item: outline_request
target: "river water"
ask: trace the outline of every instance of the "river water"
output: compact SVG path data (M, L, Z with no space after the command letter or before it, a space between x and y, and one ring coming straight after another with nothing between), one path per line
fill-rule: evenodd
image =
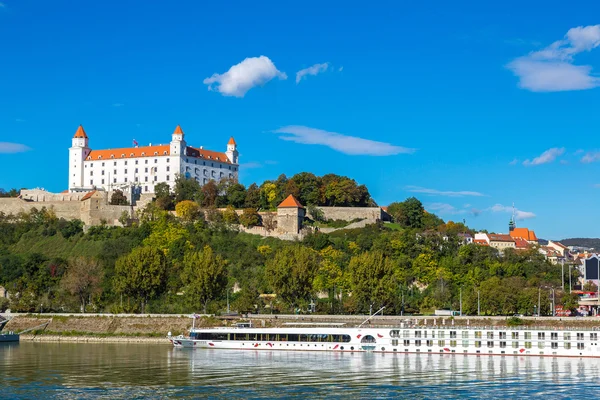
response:
M216 350L184 350L156 344L113 344L37 343L23 342L17 345L0 345L0 398L44 398L49 399L100 398L245 398L409 398L413 399L446 398L575 398L597 397L600 387L600 359L511 357L425 354L417 355L367 353L347 354L338 353Z

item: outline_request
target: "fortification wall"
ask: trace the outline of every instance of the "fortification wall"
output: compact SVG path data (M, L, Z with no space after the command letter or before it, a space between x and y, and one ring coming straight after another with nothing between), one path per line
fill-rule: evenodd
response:
M328 220L339 220L350 221L354 219L364 219L373 222L383 219L382 211L380 207L316 207L323 212L324 217Z
M65 193L52 193L42 189L24 189L20 191L20 195L23 200L26 200L38 202L51 202L74 201L79 201L87 192Z
M52 208L58 218L63 218L68 220L80 218L80 201L33 202L27 201L17 198L0 198L0 212L7 214L13 214L15 215L21 212L30 212L32 208L40 209L45 206L48 209Z

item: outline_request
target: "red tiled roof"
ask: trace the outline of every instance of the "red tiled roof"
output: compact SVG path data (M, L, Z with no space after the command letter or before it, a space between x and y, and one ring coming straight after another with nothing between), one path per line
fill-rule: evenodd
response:
M290 194L287 198L278 205L278 208L304 208L294 196Z
M188 146L186 155L193 157L201 158L209 160L213 160L226 163L231 163L225 153L208 150L196 148Z
M179 134L183 135L184 133L181 128L180 125L177 125L173 134Z
M534 231L527 228L515 228L514 230L510 232L510 236L514 238L515 237L519 237L524 239L528 241L536 241L538 240L536 236Z
M96 192L95 190L93 191L91 191L84 195L81 199L81 201L87 200L88 199L92 197Z
M230 145L237 145L233 137L234 136L231 136L228 143Z
M77 130L74 136L74 138L88 138L82 126L83 125L80 125Z
M510 242L514 242L513 238L509 235L503 234L488 234L490 241Z
M475 239L474 242L475 244L489 246L488 242L486 240L480 239Z
M150 146L127 148L121 148L105 150L92 150L89 154L86 160L105 160L125 158L148 157L170 155L170 145L156 145L154 146Z
M67 190L62 191L61 194L69 193L69 192L68 188Z
M513 238L515 242L516 248L521 249L525 249L529 247L529 242L526 240L522 238L516 237L517 238Z

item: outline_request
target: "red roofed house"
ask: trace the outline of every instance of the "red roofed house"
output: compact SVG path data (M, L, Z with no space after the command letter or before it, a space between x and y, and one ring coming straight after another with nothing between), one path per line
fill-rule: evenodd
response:
M566 258L570 254L569 251L568 247L564 246L562 243L549 240L547 246L553 249L558 252L561 256Z
M514 239L510 235L504 234L488 234L490 247L493 247L497 249L501 252L508 248L517 248Z
M133 139L133 147L104 150L92 150L89 146L89 138L81 125L72 139L72 146L69 150L69 178L68 187L70 192L88 191L102 188L108 192L112 189L128 187L133 184L141 188L142 193L153 193L155 185L161 182L166 182L173 188L178 174L195 180L202 186L211 180L233 179L237 181L239 166L239 156L235 140L231 136L224 152L217 152L187 145L182 128L178 125L173 133L171 142L167 144L140 146Z

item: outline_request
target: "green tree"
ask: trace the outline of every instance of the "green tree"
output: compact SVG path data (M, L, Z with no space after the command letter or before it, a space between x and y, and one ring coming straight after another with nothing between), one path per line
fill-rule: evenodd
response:
M196 200L197 197L200 196L200 186L198 182L194 179L188 178L182 175L177 175L175 182L174 190L175 204L185 200Z
M111 196L110 204L113 205L128 205L129 203L127 199L122 191L118 189L114 190Z
M185 200L180 202L176 205L175 210L178 216L183 220L187 222L191 222L197 219L200 215L200 207L195 201Z
M165 286L167 275L167 261L163 252L155 248L149 247L136 248L130 253L119 258L116 262L115 268L114 287L116 293L131 296L140 301L141 307L141 312L144 313L148 300L153 298L161 293Z
M168 197L171 195L170 191L170 187L168 183L164 182L161 182L156 184L154 188L154 192L157 199L158 198Z
M230 205L236 208L243 208L246 200L246 191L245 186L241 184L234 181L229 180L225 190L226 205Z
M293 308L297 305L307 304L312 294L313 282L316 276L319 265L319 254L312 250L298 245L283 248L274 253L272 257L266 260L265 273L269 283L280 299Z
M400 203L391 203L388 207L388 213L393 217L394 221L400 224L404 227L413 228L422 228L425 211L421 202L414 197L411 197Z
M193 307L201 305L205 314L207 311L207 306L208 302L222 294L227 284L226 261L219 255L215 255L209 246L205 246L201 252L190 252L185 255L183 262L182 281L185 286L186 297Z
M371 305L378 308L384 306L390 307L398 300L394 298L397 286L396 282L393 263L390 259L384 256L381 252L374 251L360 254L351 258L349 265L350 278L351 278L352 297L356 303L357 309L364 312L370 309Z
M61 281L61 286L72 295L77 296L81 305L81 312L85 312L87 302L95 295L99 295L102 289L101 284L103 277L104 271L99 262L92 259L80 257L69 260L67 270Z
M260 223L260 216L256 210L254 209L246 208L248 209L244 209L242 214L239 218L239 222L245 227L248 228L259 225Z
M238 215L236 211L232 205L229 205L223 212L223 219L226 223L231 224L237 224L239 223L239 219Z
M261 200L261 193L259 187L254 183L248 187L246 193L244 203L244 207L247 208L259 209Z
M205 184L201 187L202 205L204 207L217 207L217 200L219 196L219 189L217 185L214 180L210 180Z

